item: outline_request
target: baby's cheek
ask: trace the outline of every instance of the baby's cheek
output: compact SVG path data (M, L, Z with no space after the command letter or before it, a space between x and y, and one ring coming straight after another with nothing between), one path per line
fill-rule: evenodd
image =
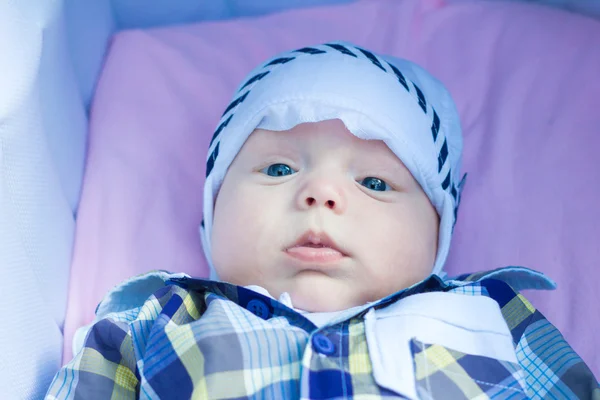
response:
M239 253L236 249L235 245L223 244L223 242L218 242L213 245L213 252L212 254L213 264L220 280L236 284L246 285L247 273L246 269L247 265L244 261L243 258L239 257Z
M226 218L216 221L212 240L212 253L213 263L220 278L229 282L241 285L256 284L260 279L261 270L266 266L269 259L274 253L268 248L267 243L273 243L265 235L265 230L260 215L252 215L236 213L231 213Z
M211 251L212 261L214 266L217 273L221 279L225 279L229 274L228 270L230 265L232 265L231 253L224 245L226 242L222 237L220 233L212 231L214 232L211 243Z
M436 230L435 226L430 227L429 222L414 212L397 212L393 217L389 217L372 230L378 233L368 235L373 251L373 262L380 267L375 272L384 285L410 285L428 276L431 271L435 259L437 238L432 242L431 238Z
M240 225L236 223L235 215L232 213L216 213L213 226L211 241L211 253L213 264L220 278L224 280L228 276L236 272L231 270L237 265L238 251L240 245L239 241L240 235Z

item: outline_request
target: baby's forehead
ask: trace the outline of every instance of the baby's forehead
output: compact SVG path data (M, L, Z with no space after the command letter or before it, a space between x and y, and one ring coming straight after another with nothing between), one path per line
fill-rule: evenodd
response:
M241 150L259 156L275 153L292 156L299 153L317 153L330 157L332 161L351 158L358 162L366 162L403 170L406 168L402 162L387 145L383 140L368 140L359 138L348 129L340 119L332 119L315 122L303 123L296 125L290 129L282 131L274 131L262 129L254 129Z
M316 122L307 122L298 124L287 130L275 131L257 128L251 134L246 142L256 142L262 145L271 144L277 146L288 146L313 142L324 143L346 147L354 147L358 149L370 150L375 152L379 149L389 153L391 156L396 157L386 144L381 140L368 140L360 138L351 132L340 119L329 119Z

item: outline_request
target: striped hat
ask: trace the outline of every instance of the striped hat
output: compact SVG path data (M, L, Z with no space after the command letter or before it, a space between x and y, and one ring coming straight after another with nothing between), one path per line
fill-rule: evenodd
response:
M409 61L379 55L349 43L334 42L299 49L280 54L254 69L241 84L223 114L210 143L206 167L203 218L200 231L203 246L211 271L211 279L218 279L211 259L211 236L215 199L229 166L251 133L258 128L276 131L288 130L301 123L340 119L351 133L362 139L378 139L383 141L403 163L421 186L440 216L438 247L433 273L440 275L447 257L464 179L459 179L462 148L462 136L458 113L448 92L442 84L423 69Z

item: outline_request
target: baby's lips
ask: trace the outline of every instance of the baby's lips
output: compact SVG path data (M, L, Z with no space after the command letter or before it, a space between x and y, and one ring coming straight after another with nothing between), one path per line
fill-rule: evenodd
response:
M309 249L326 249L333 250L339 253L343 256L347 256L346 255L345 251L339 247L335 241L324 231L316 232L312 230L308 230L295 241L296 242L289 247L288 246L288 250L295 248L301 247ZM320 246L322 247L315 247Z
M293 246L286 251L290 256L305 262L316 263L328 263L338 261L344 258L344 254L334 248L326 247Z

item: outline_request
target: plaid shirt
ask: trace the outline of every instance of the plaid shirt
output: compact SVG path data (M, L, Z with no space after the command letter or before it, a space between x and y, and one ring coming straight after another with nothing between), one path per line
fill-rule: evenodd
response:
M46 399L167 399L375 399L403 398L400 394L377 383L365 333L365 316L417 293L443 292L490 297L497 302L511 333L518 363L464 353L433 343L423 343L415 339L410 341L416 395L422 399L600 399L600 387L589 369L553 326L516 290L526 288L550 288L549 280L531 270L512 267L445 280L434 276L377 302L341 315L320 329L302 315L273 299L245 288L224 283L166 274L160 275L164 279L138 277L111 292L97 310L98 317L87 333L82 348L73 360L59 371L49 389ZM153 279L154 293L148 297L138 284Z

